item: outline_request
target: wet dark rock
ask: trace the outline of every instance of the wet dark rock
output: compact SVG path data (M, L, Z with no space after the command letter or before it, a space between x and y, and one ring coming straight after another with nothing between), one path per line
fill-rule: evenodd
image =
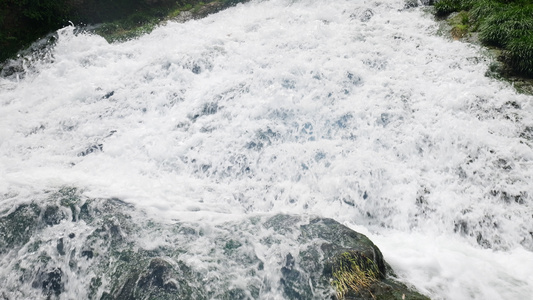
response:
M82 257L86 257L88 259L92 259L94 255L93 251L91 250L84 250L86 251L82 251L81 254Z
M114 95L114 91L110 91L112 92L109 92L103 96L103 99L108 99Z
M374 15L374 11L371 9L361 9L363 10L359 10L351 14L350 17L351 19L358 20L362 22L368 22Z
M374 13L371 9L365 9L365 10L361 12L359 16L359 20L363 22L367 22L368 21L373 17Z
M520 133L520 137L530 141L533 141L533 126L526 126L523 131Z
M203 18L209 15L217 12L220 11L226 7L223 2L210 2L212 3L208 3L197 9L193 10L193 14L195 19L198 19Z
M135 283L138 279L138 273L134 273L131 277L128 278L122 287L117 296L113 297L112 298L111 294L107 294L107 293L102 296L101 300L108 299L124 300L131 299L136 299L135 296Z
M40 274L37 279L39 281L43 281L38 285L38 282L34 282L34 286L39 285L42 289L43 294L49 296L53 295L58 296L63 292L63 286L62 279L63 273L60 268L56 268L49 272Z
M0 218L0 254L5 252L14 247L27 243L34 232L39 225L39 216L41 211L40 207L34 204L28 205L24 204L19 206L12 212L7 215Z
M346 76L350 83L356 86L359 86L363 84L363 79L361 77L350 72L349 73L348 71Z
M312 299L311 290L305 288L301 288L299 283L304 280L307 279L306 276L296 269L295 259L290 252L286 257L285 265L281 269L281 276L280 283L287 298L290 299Z
M395 275L390 266L386 263L380 250L365 236L350 229L331 219L317 218L309 220L309 223L300 226L301 233L299 238L301 243L308 243L313 240L307 249L299 254L299 263L297 267L301 273L306 274L302 279L292 284L300 286L296 290L305 291L310 289L308 279L315 286L327 286L332 278L334 261L344 253L356 253L369 259L376 267L379 272L375 281L367 288L357 293L352 291L346 294L346 299L402 299L403 294L408 299L429 299L413 291L403 284L395 280ZM299 297L291 297L291 299L310 299L304 294L300 293Z
M192 66L191 71L195 74L199 74L203 71L202 70L201 66L195 64L195 65Z
M170 275L172 272L172 265L164 260L160 258L154 258L151 262L144 274L142 274L137 284L139 288L147 289L152 287L161 288L167 290L177 290L177 286L176 283L168 279L171 279Z
M508 204L511 203L524 204L528 196L528 192L522 191L518 193L511 193L506 191L492 190L490 194L495 197L499 197L502 201Z
M60 209L60 207L55 205L51 205L46 207L44 212L43 215L43 222L47 225L52 226L57 225L63 220L67 219L67 215L64 211Z
M353 198L349 197L343 197L342 199L343 203L344 203L353 207L355 207L355 200Z
M162 258L157 257L152 259L149 264L144 270L140 270L133 268L131 272L126 275L124 283L118 286L118 292L110 292L109 295L117 295L114 297L107 296L102 299L204 299L204 296L198 290L191 286L188 280L192 280L189 268L182 264L178 264L177 269L174 268L172 264Z
M226 300L245 300L250 299L250 298L244 290L240 289L231 289L222 295L221 299Z
M19 76L23 74L25 70L24 71L23 61L21 60L9 60L4 63L4 64L0 65L0 77L4 77L9 78L15 76L19 73Z
M327 242L321 244L320 248L324 253L326 258L331 258L335 257L341 253L349 250L359 252L370 258L377 264L380 271L385 275L387 273L383 256L380 251L367 237L348 228L332 219L317 218L311 220L308 225L301 225L302 234L302 238L307 239L319 239Z
M421 4L425 6L430 6L434 5L437 1L438 0L420 0Z
M203 108L202 111L202 115L211 115L217 113L217 112L219 108L217 103L206 103Z
M346 114L342 116L334 123L337 127L338 127L343 129L347 127L351 119L352 121L353 117L351 114Z
M419 6L419 4L418 0L406 0L404 6L405 9L414 8Z
M92 145L85 150L77 154L79 155L76 156L85 156L95 152L103 151L103 144L95 144L97 145Z
M266 293L281 293L285 299L337 299L332 283L337 259L348 253L355 256L364 268L375 266L375 282L358 292L346 292L346 299L413 299L428 299L395 280L394 273L377 247L366 237L331 219L302 217L284 214L256 216L238 221L214 225L193 223L162 224L137 216L133 206L118 199L84 199L77 190L66 189L50 195L50 203L41 205L21 205L0 219L0 254L25 248L26 256L17 258L15 265L25 268L12 268L13 276L21 279L9 287L32 299L34 295L24 289L29 285L51 299L69 291L70 282L84 283L88 299L264 299ZM68 234L68 238L43 239L41 232L61 229L57 224L68 217L69 208L78 214L77 222L69 223L76 226L83 224L86 232ZM200 268L183 259L199 249L189 248L199 239L203 239L202 245L209 255L196 257L209 269ZM141 242L148 236L159 236L167 239L164 244L146 250ZM49 266L55 261L64 261L68 252L69 273ZM469 235L480 233L476 228L469 228L466 222L455 229ZM256 254L258 245L263 253L274 253L272 257L261 258ZM265 138L275 136L274 131L265 133ZM282 258L277 265L272 263L275 257ZM484 223L496 222L488 216ZM92 278L79 279L85 273ZM234 284L236 276L240 278L238 285ZM30 270L45 270L34 274ZM288 242L290 246L278 247ZM480 236L480 243L487 239ZM71 241L76 236L76 244Z
M64 247L64 243L63 238L60 238L57 242L56 248L59 254L63 256L64 255L65 255Z
M236 249L237 249L243 245L238 241L230 240L225 244L224 248L224 252L227 254L231 254Z
M211 102L213 103L205 103L199 113L195 113L195 114L189 116L189 119L194 122L200 117L210 115L216 114L218 112L219 108L217 103L215 102Z

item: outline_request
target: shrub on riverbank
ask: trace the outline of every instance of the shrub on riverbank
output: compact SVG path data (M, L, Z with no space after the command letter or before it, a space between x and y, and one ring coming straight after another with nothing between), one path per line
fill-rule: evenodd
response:
M39 38L49 33L72 23L76 25L87 24L94 24L104 22L112 22L118 20L124 20L120 25L125 24L130 27L154 26L157 21L180 8L197 5L201 0L119 0L109 1L87 0L3 0L0 3L0 62L12 57L17 52Z
M435 14L438 16L445 16L453 12L468 11L469 27L471 31L478 31L480 40L484 45L497 47L503 49L502 55L502 59L510 68L515 73L529 77L533 77L533 0L441 0L435 4Z
M19 49L29 44L37 38L42 36L54 28L59 28L64 22L64 20L68 13L68 8L65 4L65 0L57 1L42 1L20 0L5 0L0 2L0 62L12 55Z

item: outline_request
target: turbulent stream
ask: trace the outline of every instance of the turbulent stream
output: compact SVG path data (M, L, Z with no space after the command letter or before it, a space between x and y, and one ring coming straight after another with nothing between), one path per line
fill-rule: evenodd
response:
M47 200L49 192L70 186L88 198L119 198L141 217L163 223L182 222L217 224L257 215L290 214L332 218L372 239L401 279L432 299L533 299L533 97L516 93L512 85L485 76L491 61L482 48L438 36L439 26L421 7L405 9L403 0L365 0L337 1L313 0L271 0L244 3L199 20L182 23L168 22L147 35L124 43L109 44L101 37L67 27L59 31L57 42L37 59L26 59L24 71L0 79L0 214L7 215L18 205ZM0 255L0 299L34 299L40 291L30 292L12 276L13 262L32 252L24 247L20 252ZM53 238L73 232L83 236L84 224L65 221L45 232ZM201 269L202 261L190 253L201 253L203 243L191 243L182 258ZM66 283L61 299L75 299L82 279ZM146 234L142 243L152 248L169 241ZM261 299L283 299L281 292L258 293ZM289 235L280 247L291 244Z

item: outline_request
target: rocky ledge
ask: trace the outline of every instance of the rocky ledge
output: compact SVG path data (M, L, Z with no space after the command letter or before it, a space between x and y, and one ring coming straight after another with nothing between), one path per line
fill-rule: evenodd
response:
M331 219L278 214L240 217L236 220L215 222L181 222L177 220L169 224L161 224L137 211L134 207L118 199L90 199L83 196L75 188L65 188L47 195L44 199L14 206L0 215L0 281L4 283L0 289L3 299L68 299L75 297L86 299L264 299L282 295L286 299L429 299L398 281L376 245L365 236L350 229Z

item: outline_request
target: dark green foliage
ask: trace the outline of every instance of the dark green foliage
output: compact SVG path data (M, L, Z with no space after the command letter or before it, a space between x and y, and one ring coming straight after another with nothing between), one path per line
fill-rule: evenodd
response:
M507 58L509 63L517 72L531 76L533 76L533 32L530 33L519 38L513 39L507 46L508 51Z
M468 11L470 31L478 31L481 42L486 45L502 48L504 53L503 60L510 68L512 73L516 73L528 77L533 77L533 0L441 0L435 4L435 14L438 16L444 16L453 12Z
M456 11L466 10L470 9L472 7L473 1L471 0L442 0L437 2L436 2L434 6L435 6L436 14L438 16L444 16Z
M20 0L4 0L0 2L0 61L4 60L12 55L19 49L26 46L37 38L42 36L54 29L60 28L65 22L69 7L65 5L65 0L55 1Z
M489 16L482 20L479 28L481 41L487 44L505 48L512 40L520 38L533 31L533 5L526 6L506 6L502 9L496 10Z
M485 19L488 16L490 16L497 12L502 10L506 5L496 0L479 0L474 2L471 9L469 13L472 19L478 21Z
M149 32L154 28L155 24L176 9L187 6L192 7L200 2L199 0L160 0L156 1L148 0L86 0L82 1L62 0L0 0L0 62L12 57L20 50L39 38L49 33L72 23L76 25L91 24L121 20L120 29L131 30L142 26L140 33ZM131 33L132 37L140 34L138 33ZM237 0L223 0L232 2Z
M59 24L62 22L62 18L66 17L68 13L68 7L65 1L47 1L25 0L5 0L4 8L5 7L19 13L24 17L30 20L39 22L43 26L51 26Z

